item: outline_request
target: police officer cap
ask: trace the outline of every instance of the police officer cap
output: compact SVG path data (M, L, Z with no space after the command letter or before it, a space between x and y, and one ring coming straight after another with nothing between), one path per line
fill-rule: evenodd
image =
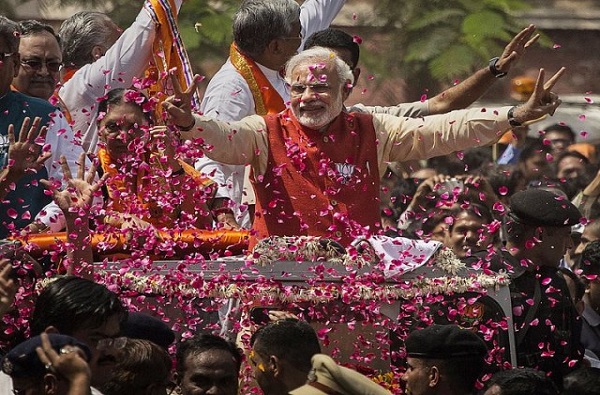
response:
M445 359L461 357L484 357L488 351L486 345L480 337L472 331L468 329L463 329L455 325L433 325L423 329L414 331L406 338L405 343L406 351L408 357L432 359Z
M2 371L13 378L39 377L44 375L47 371L46 367L39 358L36 351L36 347L42 347L41 336L36 336L21 343L9 351L2 360ZM91 359L91 353L88 347L74 338L69 336L57 334L48 334L49 341L53 349L60 354L62 349L66 346L75 346L81 349L85 353L87 362Z
M538 226L552 226L556 227L571 226L577 224L582 216L579 210L567 199L556 195L551 192L540 189L529 189L515 193L510 200L511 217L516 221L527 225Z
M130 312L124 325L123 326L123 336L130 338L148 340L166 349L175 341L175 334L166 323L160 319L145 313L137 312Z

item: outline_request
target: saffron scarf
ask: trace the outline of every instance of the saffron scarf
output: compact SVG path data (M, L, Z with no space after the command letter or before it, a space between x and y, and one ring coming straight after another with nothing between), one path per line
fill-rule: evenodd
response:
M148 96L155 96L156 93L161 92L170 95L174 92L169 78L166 78L169 73L175 73L176 76L182 89L186 89L192 84L194 76L188 56L181 38L177 22L177 15L174 0L147 0L144 5L157 27L157 33L153 48L153 58L152 63L146 73L146 75L152 78L155 82L149 89ZM192 108L196 110L199 108L200 100L195 92L192 101ZM160 112L160 106L158 108Z
M234 42L230 48L230 58L233 65L247 82L252 93L255 104L255 110L258 115L276 114L286 109L284 101L254 61L240 52Z

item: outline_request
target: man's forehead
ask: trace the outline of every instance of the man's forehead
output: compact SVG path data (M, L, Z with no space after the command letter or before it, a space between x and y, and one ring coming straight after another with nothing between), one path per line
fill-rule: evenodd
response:
M309 61L298 64L292 71L292 82L308 83L312 84L317 83L324 83L331 79L336 74L334 62L326 60L322 61L316 60Z

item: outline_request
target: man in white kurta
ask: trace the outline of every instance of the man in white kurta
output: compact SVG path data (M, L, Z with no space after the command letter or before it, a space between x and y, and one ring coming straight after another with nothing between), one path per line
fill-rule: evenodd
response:
M248 83L232 63L231 57L212 78L205 93L200 109L203 114L225 121L236 121L257 113L252 92ZM237 221L242 227L249 228L252 223L245 204L240 208L240 203L245 203L244 194L244 165L227 165L208 158L202 158L196 163L196 168L211 177L219 186L216 197L230 199L233 203L232 209ZM328 27L344 4L346 0L308 0L303 3L300 9L301 40L299 48L303 47L305 38ZM264 75L286 104L289 100L290 96L280 70L285 64L279 64L277 69L272 69L261 64L258 59L254 59Z
M64 65L71 78L65 81L57 92L71 119L72 128L75 134L79 138L84 149L89 153L95 153L98 141L97 120L97 107L98 99L106 94L109 90L117 88L130 88L135 77L142 77L152 57L153 44L156 36L156 25L149 13L144 7L140 12L131 26L122 33L114 43L109 42L105 43L107 50L95 52L90 56L96 60L75 70L67 64ZM175 0L177 11L181 5L182 0ZM67 41L62 43L64 51L71 43ZM115 32L114 38L118 36L117 26L112 22ZM66 20L59 34L65 26Z

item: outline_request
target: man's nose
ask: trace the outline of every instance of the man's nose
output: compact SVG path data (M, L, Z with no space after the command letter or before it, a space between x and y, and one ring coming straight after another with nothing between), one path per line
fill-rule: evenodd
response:
M315 99L316 95L316 93L311 86L307 86L304 90L302 94L301 99L303 101L309 101Z

